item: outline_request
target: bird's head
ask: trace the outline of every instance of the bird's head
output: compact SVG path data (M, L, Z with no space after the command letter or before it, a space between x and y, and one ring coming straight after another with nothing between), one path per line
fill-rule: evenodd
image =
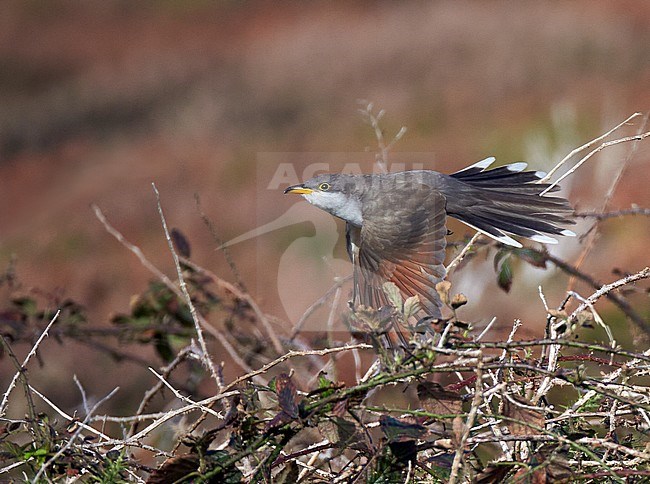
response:
M307 201L317 207L354 225L360 226L362 222L362 214L361 199L364 189L363 176L359 175L329 174L322 174L311 179L302 184L290 186L283 193L301 194Z

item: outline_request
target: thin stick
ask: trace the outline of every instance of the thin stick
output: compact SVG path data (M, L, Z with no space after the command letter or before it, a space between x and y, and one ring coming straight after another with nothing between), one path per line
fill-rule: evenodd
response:
M249 305L255 314L257 319L265 329L274 346L275 351L279 354L283 353L284 348L274 330L266 314L265 315L259 306L250 294L242 290L236 285L222 279L212 272L199 266L186 258L180 257L181 261L191 267L191 268L211 277L215 283L235 295L235 297L244 301Z
M557 171L571 158L576 154L592 146L596 143L602 140L635 118L642 115L642 113L637 112L628 117L628 118L600 136L577 148L573 150L567 155L538 182L541 183L547 183Z
M650 277L650 267L646 267L646 268L634 274L632 274L606 285L602 286L599 290L594 293L583 303L575 309L569 317L568 321L570 324L576 321L579 313L590 307L594 303L601 297L618 288L636 281Z
M198 402L164 413L161 417L150 424L145 428L136 434L123 440L118 440L114 439L103 443L102 446L113 445L113 450L119 450L120 448L133 445L152 431L164 423L177 416L196 410L198 405L203 406L207 406L212 404L217 401L225 399L231 396L238 395L240 391L227 391L211 397L210 397Z
M211 221L201 207L200 197L195 193L195 203L200 216L210 233L214 241L222 252L231 271L234 276L238 286L245 292L249 292L248 291L235 264L230 252L229 248L224 246L224 241L219 236Z
M602 383L608 383L613 382L621 376L628 372L642 361L647 361L647 359L650 355L650 348L641 355L622 366L603 378ZM587 392L583 395L569 408L558 418L562 418L569 416L587 402L592 399L597 392L592 389Z
M119 242L133 253L140 261L142 265L146 268L165 284L169 289L174 288L178 295L178 291L172 281L161 271L149 261L139 247L131 243L118 231L110 224L98 206L92 203L91 207L99 221L100 221L106 230Z
M650 136L650 132L646 132L641 134L608 141L603 143L598 147L593 150L586 155L570 169L539 194L543 196L557 185L563 180L572 174L590 158L597 153L610 146L631 141L637 141L642 140Z
M82 402L84 410L86 414L87 415L90 411L90 406L89 408L88 403L87 396L85 390L82 385L76 374L73 374L73 380L80 392L82 397Z
M0 334L0 347L3 348L12 363L17 370L18 374L18 379L20 382L25 396L28 418L32 421L36 421L37 417L36 409L33 400L32 395L29 388L29 384L26 373L23 366L21 366L11 346L4 335ZM44 431L40 426L36 426L34 429L35 436L43 437Z
M476 339L476 341L480 341L491 328L497 320L496 316L492 318L488 324L482 331Z
M574 291L570 291L571 296L580 301L586 304L592 315L597 324L602 327L609 339L611 348L616 348L616 341L611 330L599 314L594 307L592 303L587 300Z
M602 212L607 208L627 166L636 152L639 144L637 139L632 145L631 149L629 150L625 159L620 165L616 174L602 202L600 210ZM586 234L587 240L582 250L574 265L578 270L581 266L594 246L596 242L599 231L599 220L596 220ZM645 116L638 130L637 135L640 135L647 125L648 117ZM571 277L567 285L569 291L574 289L576 282L576 277Z
M348 281L352 279L352 273L350 275L337 279L333 285L316 301L307 309L293 327L289 340L292 341L297 337L308 318L319 308L325 304L329 298L333 296L340 287Z
M6 473L15 468L25 464L29 462L35 458L31 457L25 460L20 460L2 468L0 468L0 474Z
M25 368L29 361L35 354L42 341L48 334L49 330L57 319L60 313L60 310L57 311L45 329L41 334L22 363L21 368ZM0 417L5 415L9 397L16 384L21 372L17 371L3 396L2 402L0 404Z
M615 292L608 292L605 296L615 304L624 314L644 331L650 332L650 323L640 315L634 311L623 295ZM590 276L582 272L570 264L545 251L537 251L537 253L543 256L549 261L565 272L586 282L594 289L599 289L604 285Z
M165 217L163 211L159 192L155 184L156 183L152 183L152 187L156 197L157 208L169 249L172 255L176 269L180 287L194 323L195 329L201 350L202 354L201 359L209 370L220 391L222 390L221 383L208 350L203 334L201 325L197 316L197 312L190 295L185 281L179 259L170 236Z
M32 386L30 384L29 389L39 397L57 413L64 418L70 422L75 421L75 424L79 425L87 431L96 435L102 439L109 441L112 439L109 436L89 425L84 422L80 422L62 410L46 397ZM117 386L116 390L120 388Z
M598 220L604 220L612 218L617 218L630 215L635 215L650 216L650 208L645 208L637 207L633 206L632 208L607 212L592 211L584 212L577 212L573 215L576 217L587 218L594 218Z
M173 370L193 352L193 345L185 347L177 353L173 361L161 369L164 378L168 378ZM135 417L141 417L147 407L153 398L163 387L163 383L159 380L153 387L146 391L135 414ZM144 418L134 421L127 434L127 436L133 435L137 430L138 422L144 420Z
M553 377L549 375L544 377L531 401L533 404L537 404L541 398L545 396L552 387ZM548 348L548 356L547 371L550 373L554 373L557 369L558 360L561 346L559 345L550 345ZM558 324L549 324L549 339L553 340L559 338L557 330Z
M159 419L153 422L145 428L136 434L122 441L116 440L112 440L109 444L114 445L116 450L122 447L128 446L142 438L167 421L179 415L195 410L197 405L208 406L219 400L239 394L238 390L230 391L235 387L242 382L264 373L273 367L291 358L310 355L325 355L341 351L347 351L355 348L364 349L369 349L373 346L364 344L359 344L333 348L328 348L320 350L300 351L292 351L281 356L258 370L253 371L236 379L227 385L222 393L195 403L166 413Z
M461 262L477 240L481 236L481 232L476 232L466 245L465 245L461 251L450 263L446 268L447 275L448 274L453 271L457 265Z
M174 387L160 374L156 372L153 368L149 367L149 370L168 388L173 392L175 396L187 404L203 411L210 414L219 419L223 419L223 415L215 411L210 408L200 404L187 397L183 395Z
M386 113L382 108L375 114L373 115L374 103L363 100L358 100L358 103L364 107L358 111L362 114L373 129L377 140L379 151L376 155L376 162L382 171L387 172L388 170L388 154L393 147L404 135L407 131L406 127L402 126L393 138L393 140L386 145L383 132L380 125L380 121Z
M463 462L464 449L482 402L483 388L483 383L482 379L483 373L482 361L480 358L476 370L476 381L475 390L470 409L464 429L463 433L459 440L452 464L449 480L449 484L455 484L459 476L459 472Z
M374 346L367 344L357 344L338 347L313 350L297 351L293 350L286 353L260 368L238 378L226 386L226 391L234 387L240 383L260 374L264 373L275 366L287 360L295 357L313 355L322 356L337 352L346 351L357 349L372 349Z

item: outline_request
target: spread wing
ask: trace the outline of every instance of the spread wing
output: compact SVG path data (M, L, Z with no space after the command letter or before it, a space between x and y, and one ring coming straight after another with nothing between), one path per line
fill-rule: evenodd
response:
M396 184L365 201L363 212L363 224L361 228L348 227L348 242L354 265L355 302L378 309L388 304L382 285L387 281L393 282L400 290L405 298L418 294L422 306L428 315L439 318L441 302L434 286L445 277L444 261L446 241L445 211L446 199L441 193L424 184L403 182Z

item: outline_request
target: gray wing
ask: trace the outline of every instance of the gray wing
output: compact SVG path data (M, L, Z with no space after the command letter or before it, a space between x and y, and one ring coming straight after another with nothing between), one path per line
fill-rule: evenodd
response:
M400 290L405 298L418 294L422 306L428 315L437 318L441 316L441 302L434 286L446 276L444 264L446 241L445 211L446 199L440 192L428 186L417 183L399 183L364 201L362 228L348 227L348 239L354 266L355 302L378 309L388 304L382 286L385 281L393 282Z

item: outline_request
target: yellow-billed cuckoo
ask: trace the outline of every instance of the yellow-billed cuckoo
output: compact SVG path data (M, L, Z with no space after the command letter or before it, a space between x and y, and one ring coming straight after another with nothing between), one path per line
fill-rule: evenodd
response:
M573 232L558 225L575 223L566 217L574 211L566 199L540 195L550 185L538 182L545 174L526 170L526 163L516 163L488 170L495 158L489 158L450 175L427 170L365 175L325 174L317 176L301 184L288 187L284 193L299 193L312 204L345 221L348 253L354 266L354 303L379 309L388 303L382 286L385 281L393 282L406 298L417 294L426 313L433 318L440 318L441 301L434 286L445 277L446 215L450 215L482 233L504 244L521 247L508 233L544 243L557 243L556 239L544 234L574 236Z

